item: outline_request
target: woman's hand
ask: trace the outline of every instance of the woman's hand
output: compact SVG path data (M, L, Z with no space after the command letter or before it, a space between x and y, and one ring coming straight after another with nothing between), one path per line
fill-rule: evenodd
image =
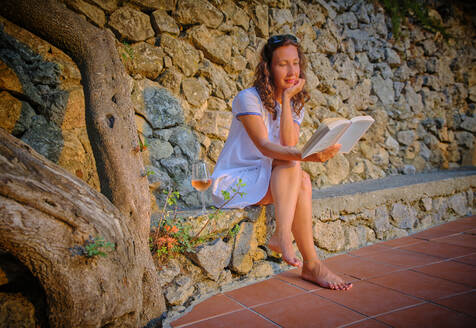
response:
M331 146L320 152L310 155L303 159L303 161L320 162L325 162L336 155L341 147L341 144L336 144L332 146Z
M301 92L304 86L306 81L304 79L300 78L298 78L297 83L293 86L288 88L283 91L283 98L285 97L288 99L290 99L300 92Z

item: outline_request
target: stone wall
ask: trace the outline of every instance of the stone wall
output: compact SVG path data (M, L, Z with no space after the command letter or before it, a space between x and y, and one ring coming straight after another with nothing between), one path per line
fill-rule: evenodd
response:
M267 37L277 33L295 33L299 38L309 63L307 86L311 94L301 132L300 145L304 143L324 118L335 116L351 117L368 113L377 120L363 140L349 154L337 156L326 163L305 163L303 168L311 174L314 188L383 177L394 174L404 174L476 164L474 137L476 130L475 106L476 94L476 68L475 25L469 14L446 1L433 1L437 6L429 13L444 24L454 38L447 41L440 36L412 24L402 26L402 38L396 42L392 37L390 20L376 2L337 0L292 1L286 0L244 1L218 0L132 0L128 1L64 0L64 4L95 25L112 30L117 38L118 51L130 75L138 128L150 145L143 155L148 168L151 190L160 205L163 199L162 189L172 188L181 192L180 206L198 207L198 196L189 183L190 165L194 159L203 158L213 167L226 139L231 119L231 101L238 91L250 86L259 52ZM3 27L0 56L0 103L2 107L0 125L33 146L38 151L98 188L93 158L84 126L84 104L79 71L67 56L42 40L2 19Z

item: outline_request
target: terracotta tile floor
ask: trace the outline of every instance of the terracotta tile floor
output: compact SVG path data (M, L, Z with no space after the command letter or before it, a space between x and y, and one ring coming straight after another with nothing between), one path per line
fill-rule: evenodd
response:
M325 263L334 271L353 283L353 288L348 291L332 291L300 279L298 269L287 271L260 282L213 296L194 307L192 311L171 323L172 327L204 327L208 328L221 327L344 327L352 328L413 327L476 327L476 216L459 219L403 238L382 242L327 259Z

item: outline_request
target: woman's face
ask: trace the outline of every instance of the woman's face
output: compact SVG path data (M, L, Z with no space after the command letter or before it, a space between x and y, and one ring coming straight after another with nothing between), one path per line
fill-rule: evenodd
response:
M297 49L294 45L287 45L278 48L274 50L272 57L271 64L271 73L276 94L278 97L286 89L298 83L298 79L300 75L300 62L299 55Z

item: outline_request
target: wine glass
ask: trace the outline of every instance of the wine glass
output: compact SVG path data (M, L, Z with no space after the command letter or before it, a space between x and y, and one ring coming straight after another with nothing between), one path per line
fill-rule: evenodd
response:
M205 162L200 161L192 164L192 174L191 183L194 188L200 192L202 207L202 215L206 213L203 196L204 192L210 187L212 181L211 180L207 166Z

